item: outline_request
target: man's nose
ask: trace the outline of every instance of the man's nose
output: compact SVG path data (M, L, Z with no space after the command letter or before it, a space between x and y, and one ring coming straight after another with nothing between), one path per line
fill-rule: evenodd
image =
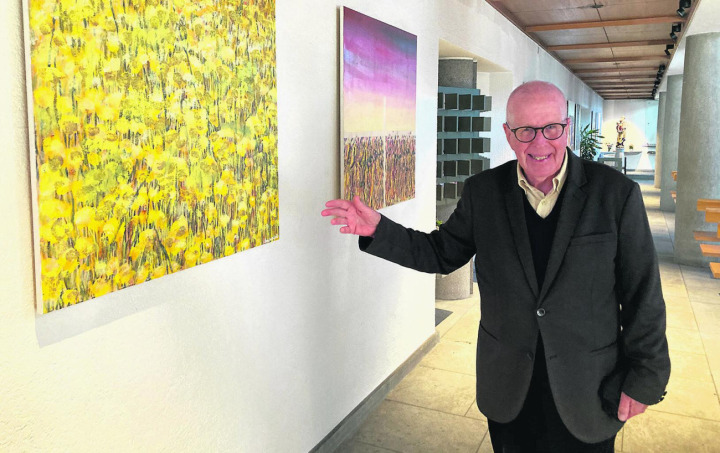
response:
M548 142L549 140L545 138L544 133L543 135L542 130L537 130L534 139L530 142L533 143L537 143Z

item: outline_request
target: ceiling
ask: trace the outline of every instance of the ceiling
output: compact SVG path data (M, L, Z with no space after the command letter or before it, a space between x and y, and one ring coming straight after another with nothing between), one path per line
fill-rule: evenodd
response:
M681 0L485 0L605 99L654 99L675 50L680 43L701 0L692 0L690 8L685 8L685 16L681 17L677 12L681 4ZM670 36L672 29L679 26L675 41ZM711 3L719 0L702 0Z

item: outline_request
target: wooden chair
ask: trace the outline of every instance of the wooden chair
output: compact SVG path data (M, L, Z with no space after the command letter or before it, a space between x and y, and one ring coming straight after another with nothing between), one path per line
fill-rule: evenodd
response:
M694 231L694 238L701 242L713 242L711 243L701 243L700 248L703 256L720 258L720 200L712 199L698 199L697 204L697 210L705 212L705 222L718 224L716 231ZM710 268L714 278L720 278L720 262L711 262Z

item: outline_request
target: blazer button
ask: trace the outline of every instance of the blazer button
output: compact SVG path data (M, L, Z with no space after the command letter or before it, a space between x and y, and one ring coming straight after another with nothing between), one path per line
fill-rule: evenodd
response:
M542 317L545 316L546 312L544 308L539 308L536 312L536 313L538 317Z

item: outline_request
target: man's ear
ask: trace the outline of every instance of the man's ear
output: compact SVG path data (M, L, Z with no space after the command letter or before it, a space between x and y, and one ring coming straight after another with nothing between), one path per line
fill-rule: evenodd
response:
M511 143L511 138L513 135L513 134L508 125L506 124L508 123L503 123L503 127L508 143Z

